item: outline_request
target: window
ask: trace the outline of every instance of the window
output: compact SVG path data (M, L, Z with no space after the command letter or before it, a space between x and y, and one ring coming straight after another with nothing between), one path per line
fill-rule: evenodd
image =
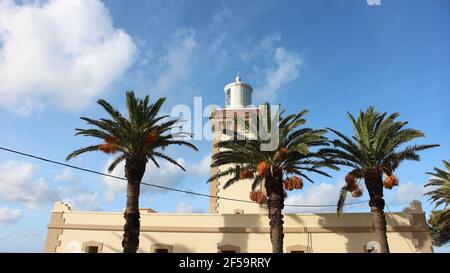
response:
M98 247L96 246L88 246L87 251L87 253L98 253Z
M365 252L368 253L372 253L376 251L372 248L373 249L367 249L366 247Z
M232 90L228 89L226 91L226 104L225 104L227 107L230 106L231 102L231 91Z
M380 253L379 248L378 248L374 245L368 244L363 247L364 254L365 253Z
M233 136L234 132L233 130L234 128L234 120L232 120L228 119L226 122L225 133L230 136Z
M256 118L256 130L255 134L258 134L260 130L260 124L259 124L260 122L259 113Z
M83 243L82 248L85 253L101 253L103 248L103 243L96 241L88 241Z
M245 90L244 93L244 106L247 106L251 104L251 91L249 90Z
M222 121L222 130L223 134L226 134L227 122L226 124L226 119L225 117Z
M247 111L245 114L245 133L249 133L250 131L250 115Z
M166 248L156 248L154 252L157 253L169 253L169 250Z
M162 244L155 244L151 246L151 252L154 253L172 253L173 251L173 247L172 245Z
M224 245L218 246L218 253L240 253L240 247L233 245L232 245L226 244L228 245Z
M238 253L236 251L232 250L223 250L219 253Z
M286 248L286 252L289 253L303 253L307 252L307 247L306 247L303 245L291 245L293 246L289 246Z

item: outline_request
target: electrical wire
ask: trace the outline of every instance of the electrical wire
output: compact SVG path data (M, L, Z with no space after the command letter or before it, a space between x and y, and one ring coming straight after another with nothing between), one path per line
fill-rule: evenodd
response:
M410 245L404 234L401 230L400 228L399 229L399 231L401 235L405 241L407 245L411 252L411 253L415 253L415 252L411 246ZM399 227L401 226L399 224L395 218L393 214L390 210L386 202L385 205L391 217L394 221L397 227Z
M65 163L52 160L46 158L15 150L3 147L0 146L0 150L1 150L31 158L50 163L86 172L120 180L124 181L128 181L128 178L108 174L77 166ZM177 192L198 196L210 198L220 199L230 201L240 202L247 203L255 203L252 201L232 198L216 196L185 190L154 184L140 181L135 181L143 185L160 189ZM301 204L285 204L286 207L312 207L310 208L319 207L335 207L338 205L330 204L321 205ZM346 206L368 202L368 199L363 201L360 201L343 204Z

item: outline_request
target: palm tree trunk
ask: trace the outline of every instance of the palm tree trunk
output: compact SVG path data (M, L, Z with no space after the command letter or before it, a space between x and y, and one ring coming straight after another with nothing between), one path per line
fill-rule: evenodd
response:
M269 224L270 226L270 237L272 245L272 249L273 253L283 253L283 241L284 237L283 228L283 224L284 224L282 211L284 207L284 192L282 184L281 178L279 178L273 183L266 183L266 188L268 196L267 204L268 206L268 216L270 220Z
M125 167L125 175L128 179L127 188L127 199L126 208L124 214L125 223L124 228L124 232L122 244L124 253L136 253L138 249L139 244L140 222L139 202L140 186L140 182L144 174L146 165L146 160L141 158L139 159L127 159Z
M380 253L389 253L389 247L387 237L386 220L384 212L385 202L383 198L383 187L382 174L377 172L375 173L367 173L364 178L365 178L365 183L369 193L370 197L369 204L371 208L372 217L374 232L374 238L380 245Z

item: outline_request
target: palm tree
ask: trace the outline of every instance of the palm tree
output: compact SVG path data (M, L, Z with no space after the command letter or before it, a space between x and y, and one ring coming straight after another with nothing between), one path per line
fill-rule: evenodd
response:
M434 168L435 173L426 173L434 177L424 186L429 187L436 187L435 189L425 194L431 196L430 200L435 203L435 209L441 205L445 207L441 210L433 211L430 217L429 223L431 226L431 232L433 240L433 245L439 246L446 245L450 240L450 209L448 209L450 202L450 161L443 161L444 165L447 170L443 170L438 168Z
M127 200L124 215L125 221L122 245L124 253L136 253L139 245L140 220L139 205L140 183L145 171L149 159L159 168L158 159L164 159L185 170L178 162L163 152L165 148L171 145L182 145L198 150L193 144L179 139L189 134L182 132L171 132L179 123L180 119L169 119L169 116L158 114L166 98L160 98L153 104L149 104L149 95L142 99L136 98L134 92L126 92L126 103L129 117L125 117L108 102L101 99L96 102L111 116L111 120L103 118L98 120L82 117L80 118L95 128L83 129L76 129L78 135L94 137L100 139L103 143L86 147L76 150L67 156L66 161L86 152L99 151L109 154L116 154L117 156L108 168L109 172L113 171L119 163L125 160L125 175L127 179Z
M342 212L347 191L352 193L353 197L360 197L362 193L359 183L363 179L370 197L369 205L371 209L375 238L380 244L381 252L388 253L389 249L386 232L386 222L384 212L385 202L383 198L383 186L388 189L398 185L399 180L394 173L400 163L406 160L412 160L419 161L418 152L439 145L419 145L400 147L405 143L420 137L424 137L424 133L418 130L406 128L407 122L395 121L399 114L395 112L387 117L387 113L379 113L371 105L365 112L361 111L357 119L348 112L354 131L354 137L349 137L331 128L326 128L337 135L339 139L331 141L334 147L324 149L326 153L330 154L332 159L335 164L351 167L352 169L345 178L346 184L341 190L341 195L338 202L338 215ZM385 178L383 183L383 173Z
M250 199L261 204L266 204L268 208L268 216L270 220L270 236L273 252L278 253L283 252L283 217L282 212L286 195L286 190L300 189L304 186L301 177L312 182L306 173L310 172L330 176L319 169L323 167L337 168L329 164L321 152L314 152L310 150L311 147L327 145L327 139L323 136L327 130L315 130L308 128L298 128L306 122L303 117L308 111L304 111L282 118L283 111L274 120L268 119L267 129L259 126L259 130L266 130L278 123L279 133L279 145L270 151L263 151L260 146L268 141L263 140L252 125L251 131L256 136L252 139L236 138L239 133L235 131L235 138L227 141L221 141L216 144L220 151L213 155L211 167L225 166L225 169L212 176L208 181L212 181L221 177L229 177L223 188L225 189L238 181L246 179L252 179L252 191L250 195ZM267 116L271 116L269 107ZM226 168L227 165L232 167ZM259 190L255 189L259 186Z

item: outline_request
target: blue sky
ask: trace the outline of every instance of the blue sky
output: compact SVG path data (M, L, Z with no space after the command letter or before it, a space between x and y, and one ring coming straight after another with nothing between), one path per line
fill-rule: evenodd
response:
M192 105L195 97L202 97L204 105L213 104L224 105L223 86L232 81L239 70L243 79L254 87L254 103L264 102L281 103L288 113L308 108L308 125L315 128L332 127L350 134L351 128L345 112L356 113L372 104L380 111L399 112L402 120L410 120L410 126L424 131L427 137L415 143L440 143L441 148L423 152L421 162L406 162L396 171L401 181L400 187L386 193L386 199L392 210L399 211L415 198L421 200L428 213L433 208L423 196L423 185L429 177L426 173L449 157L450 151L448 119L450 110L447 106L450 99L450 3L445 0L382 0L380 6L369 6L365 0L331 1L318 0L312 1L139 1L133 2L117 0L53 1L20 1L0 0L0 102L0 145L61 161L73 150L96 141L74 136L74 129L85 126L79 116L101 118L104 114L94 101L103 97L124 111L124 91L131 90L142 96L148 94L154 99L161 96L167 96L166 113L176 104ZM124 192L119 182L71 170L0 151L0 251L42 251L51 208L54 201L61 199L72 204L73 209L114 211L124 208ZM188 167L186 174L170 166L163 165L161 170L149 169L146 179L150 182L206 193L210 190L206 183L211 145L209 141L193 141L201 149L197 153L184 149L171 149L171 153ZM207 212L208 199L146 189L141 196L141 205L163 212ZM345 174L343 170L330 179L317 177L316 183L289 197L289 202L310 204L335 203L337 192ZM103 172L109 158L105 155L92 153L81 156L70 163ZM368 211L368 205L349 208L349 211ZM437 250L448 252L448 247Z

